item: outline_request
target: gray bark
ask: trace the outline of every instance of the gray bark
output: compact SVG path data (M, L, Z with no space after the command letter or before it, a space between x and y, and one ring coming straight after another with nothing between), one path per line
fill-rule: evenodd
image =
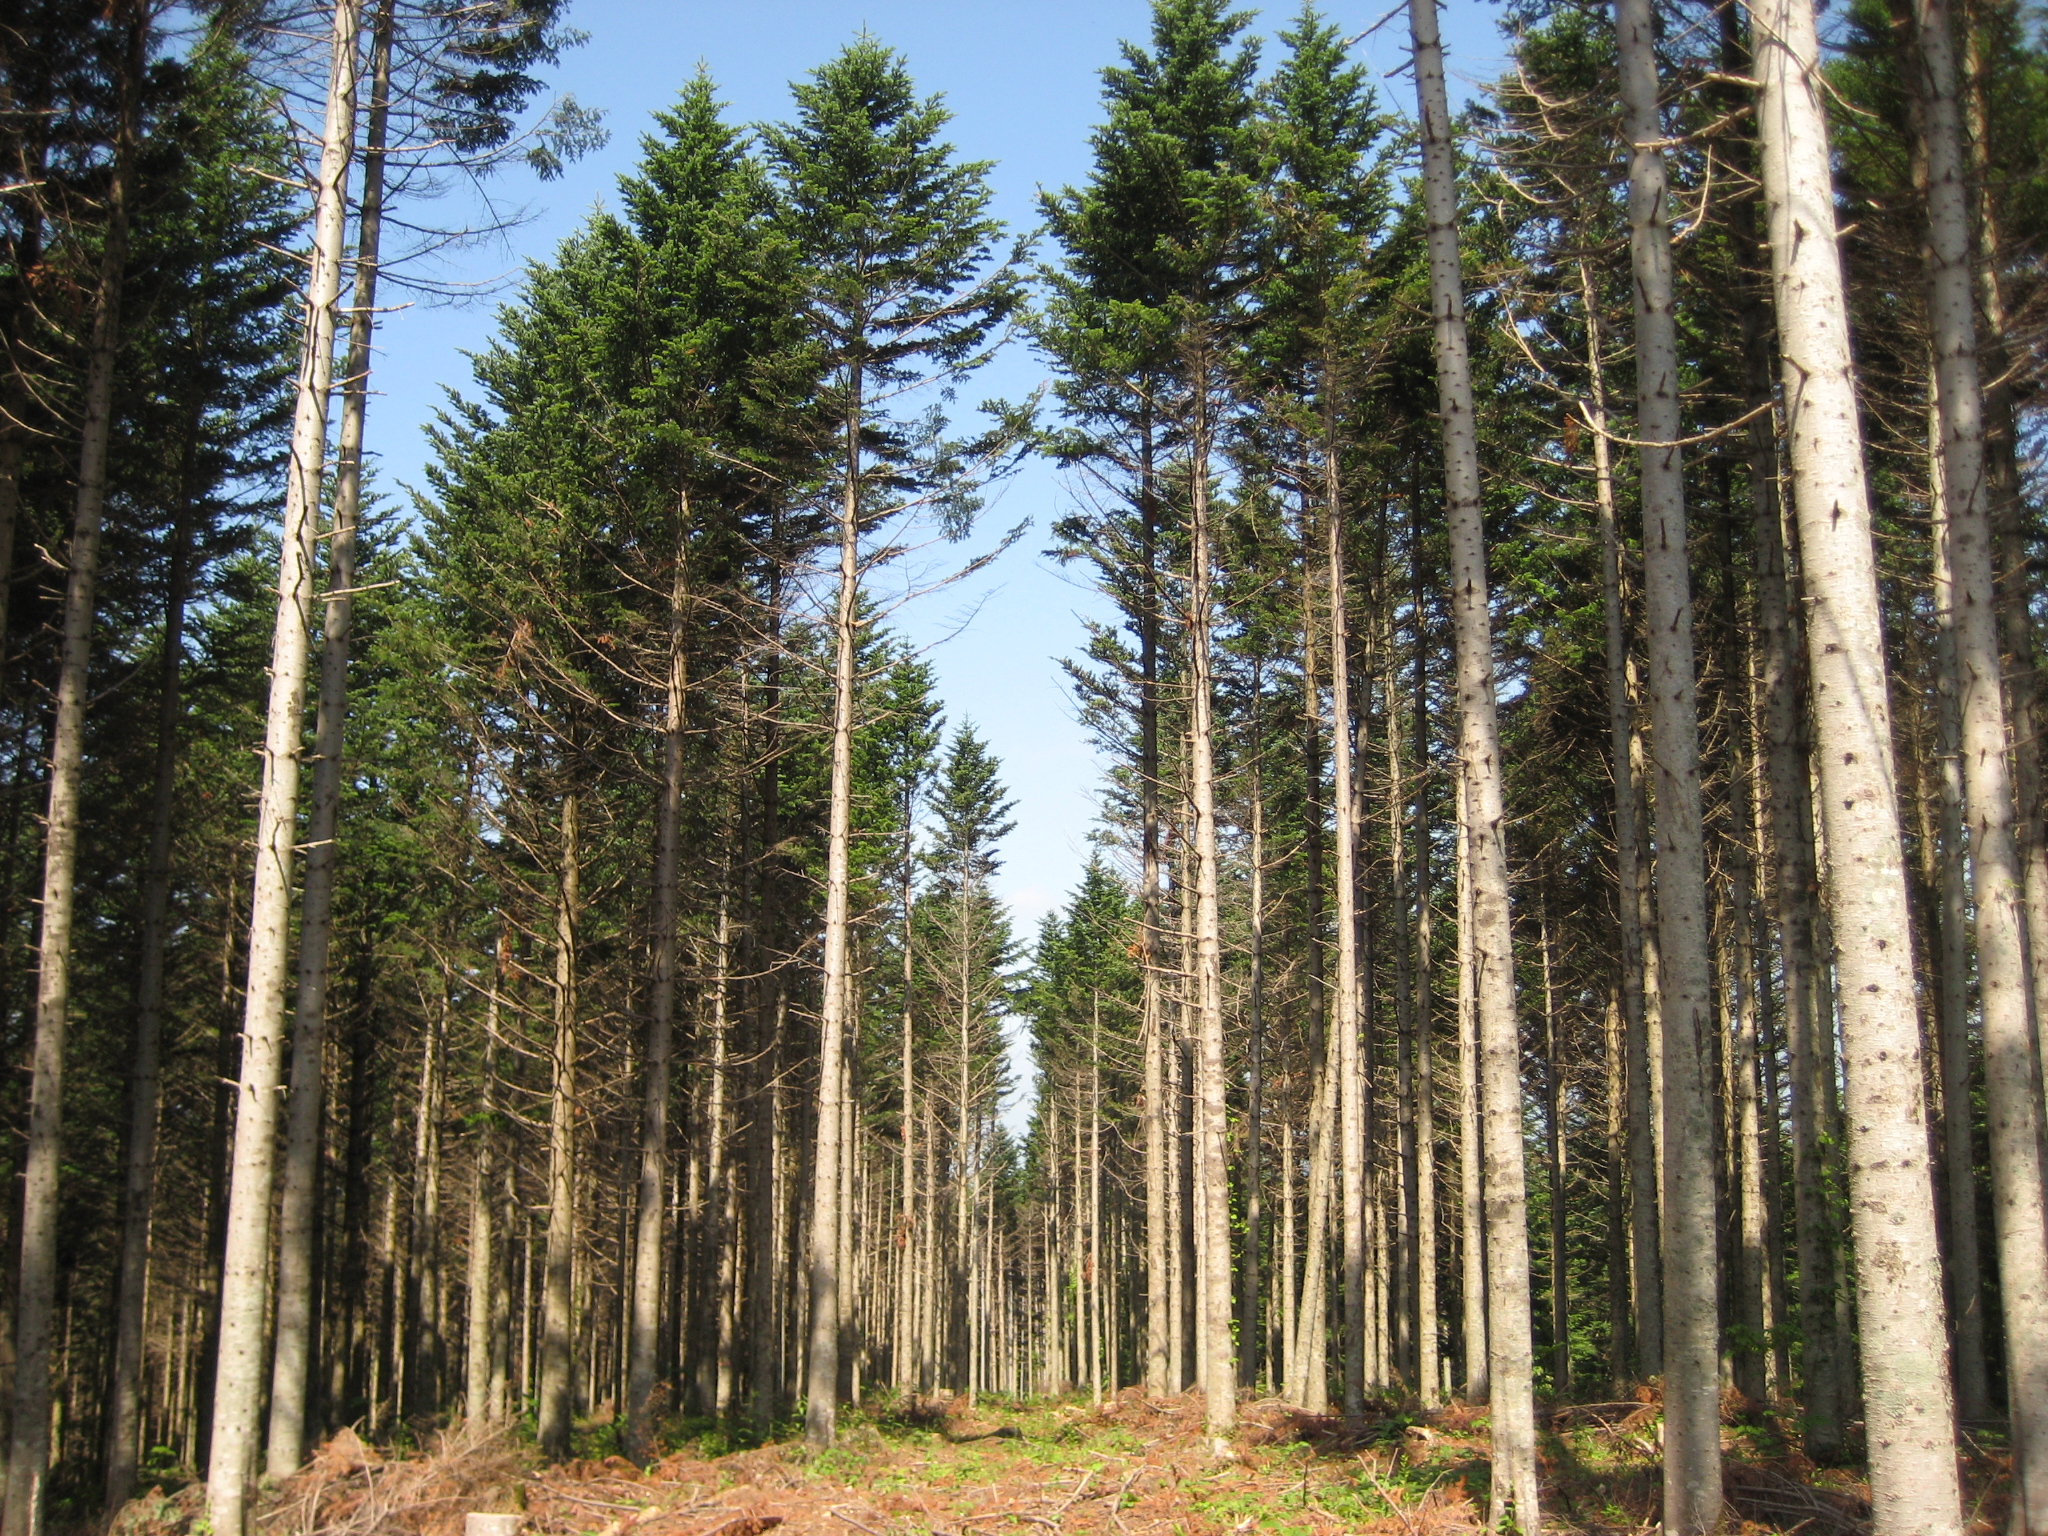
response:
M653 1455L652 1418L662 1308L669 1128L668 1122L679 922L680 825L684 793L689 621L692 601L688 568L689 501L681 499L669 603L668 650L664 681L663 778L657 813L647 1047L644 1071L632 1300L627 1342L626 1449L627 1458L646 1463Z
M574 1257L577 1240L576 1179L576 1077L580 1019L577 941L581 902L581 859L578 794L573 790L564 796L560 812L559 882L555 918L554 1030L548 1134L547 1209L536 1410L538 1443L543 1454L553 1461L565 1460L569 1456L573 1409L572 1354Z
M1817 732L1815 757L1829 858L1829 893L1847 1076L1847 1146L1876 1531L1947 1536L1962 1525L1945 1346L1937 1232L1922 1095L1922 1068L1876 572L1820 83L1820 55L1810 0L1764 0L1754 9L1760 133L1795 508L1810 611L1807 646Z
M317 1337L315 1251L316 1208L325 1092L324 1069L333 903L335 891L357 529L362 483L362 453L381 234L395 0L381 0L373 27L370 68L372 83L363 154L363 180L335 479L316 713L312 788L304 871L275 1290L274 1338L266 1470L273 1479L289 1476L304 1459L311 1363Z
M359 0L337 0L333 18L328 97L314 213L314 232L280 549L280 571L258 816L240 1076L220 1306L220 1337L208 1475L208 1515L217 1536L243 1536L261 1428L276 1140L284 1046L284 1022L301 749L314 580L314 543L322 480L346 209L346 177L354 146Z
M140 136L140 107L148 23L146 10L132 0L117 11L129 32L120 85L120 113L87 361L72 530L69 540L46 809L36 996L18 1274L10 1468L0 1520L5 1536L40 1536L51 1443L52 1336L58 1290L57 1247L63 1074L70 1003L71 956L85 734L99 557L106 499L115 371L119 359L132 187Z
M2048 1198L2044 1198L2043 1099L2025 901L2005 705L1977 342L1970 225L1956 68L1947 0L1915 0L1927 169L1928 288L1953 602L1952 641L1960 688L1962 763L1971 860L1993 1204L2007 1360L2007 1390L2014 1464L2011 1536L2048 1536Z
M1334 1067L1339 1079L1338 1162L1342 1208L1343 1343L1342 1370L1344 1414L1354 1420L1364 1412L1365 1360L1365 1180L1360 1059L1360 970L1357 910L1357 836L1348 623L1334 442L1325 430L1326 546L1331 666L1330 748L1333 767L1337 973L1331 1011L1331 1029L1335 1044Z
M1985 1337L1974 1127L1968 874L1965 848L1961 710L1954 642L1954 586L1949 567L1948 508L1939 461L1940 426L1934 419L1930 423L1936 718L1938 741L1939 844L1936 1005L1940 1059L1944 1175L1947 1200L1944 1252L1954 1333L1954 1366L1958 1417L1965 1421L1982 1420L1991 1410L1984 1349Z
M142 1427L143 1349L159 1115L165 968L172 877L171 854L182 701L180 688L186 603L190 588L194 535L191 509L182 510L171 531L170 569L167 580L147 866L139 941L140 952L134 1053L129 1072L129 1129L125 1146L118 1290L115 1305L114 1363L106 1427L104 1509L115 1511L134 1493Z
M857 633L859 622L859 496L861 473L862 379L857 364L851 373L850 404L844 427L844 484L838 534L838 588L833 629L835 661L823 947L819 1090L813 1176L809 1266L810 1313L805 1440L817 1450L831 1447L836 1433L840 1315L838 1248L842 1175L840 1114L850 995L850 886L853 716L857 683Z
M1645 995L1643 914L1639 897L1644 863L1640 824L1637 754L1623 579L1623 554L1615 499L1604 375L1601 311L1588 264L1580 262L1579 275L1587 328L1589 394L1585 410L1592 437L1597 512L1601 534L1606 675L1620 935L1620 987L1629 1215L1629 1251L1634 1307L1635 1367L1644 1378L1661 1374L1663 1367L1663 1291L1656 1156L1649 1085L1649 1020Z
M1664 1292L1664 1527L1676 1536L1715 1530L1721 1515L1716 1218L1712 1085L1704 1069L1704 1050L1714 1031L1699 764L1697 697L1681 436L1682 420L1666 170L1650 0L1615 0L1624 131L1629 144L1629 218L1632 260L1645 583L1645 623L1652 721L1665 1153L1661 1191Z
M1525 1533L1541 1529L1536 1451L1519 1033L1513 971L1501 753L1478 457L1460 261L1452 132L1434 0L1409 0L1418 95L1439 407L1444 441L1452 607L1460 714L1460 757L1469 803L1477 1025L1485 1102L1492 1108L1485 1121L1489 1373L1493 1459L1489 1522L1497 1526L1510 1515Z

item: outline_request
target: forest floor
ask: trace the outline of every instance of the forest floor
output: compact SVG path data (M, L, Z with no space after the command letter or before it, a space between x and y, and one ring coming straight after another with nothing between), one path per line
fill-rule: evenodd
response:
M611 1426L589 1426L585 1458L546 1468L511 1434L454 1428L417 1456L379 1453L347 1431L320 1449L310 1467L265 1497L262 1536L461 1536L468 1512L519 1512L527 1536L917 1536L1241 1536L1440 1536L1482 1529L1489 1475L1484 1411L1455 1406L1428 1414L1385 1406L1359 1426L1303 1414L1272 1401L1246 1405L1230 1459L1210 1454L1198 1396L1152 1401L1135 1388L1104 1402L890 1402L843 1410L839 1446L813 1455L797 1439L730 1451L718 1433L702 1433L646 1471L605 1449ZM1551 1411L1543 1451L1547 1529L1603 1536L1654 1531L1660 1498L1659 1415L1654 1400L1565 1406ZM1856 1471L1815 1468L1784 1443L1769 1415L1731 1413L1725 1432L1729 1532L1750 1536L1857 1536L1870 1530L1867 1486ZM134 1501L111 1536L195 1536L204 1495L197 1487ZM1973 1443L1963 1463L1976 1506L1972 1532L1994 1533L2004 1517L2004 1458Z

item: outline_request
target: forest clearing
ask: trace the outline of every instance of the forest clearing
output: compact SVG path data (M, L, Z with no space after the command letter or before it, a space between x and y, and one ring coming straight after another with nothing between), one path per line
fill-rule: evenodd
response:
M2040 674L2048 609L2048 11L2039 0L1410 0L1377 15L1180 0L1044 1L874 0L948 83L839 0L764 0L707 13L638 0L16 1L0 11L0 1161L0 1536L965 1536L1444 1532L2048 1536L2048 797Z
M1383 1403L1362 1423L1307 1415L1273 1399L1246 1405L1238 1454L1220 1463L1202 1443L1200 1399L1151 1400L1135 1387L1102 1404L929 1400L852 1410L839 1446L815 1456L794 1440L736 1452L711 1434L645 1468L615 1454L539 1469L508 1431L468 1425L413 1459L386 1459L346 1431L264 1499L263 1528L280 1536L460 1536L468 1512L510 1510L537 1536L846 1536L960 1536L967 1531L1023 1536L1034 1530L1126 1536L1213 1536L1254 1531L1284 1536L1441 1536L1483 1529L1489 1437L1482 1415L1459 1408L1424 1415ZM1629 1401L1560 1410L1544 1462L1560 1530L1611 1536L1651 1529L1657 1517L1656 1405ZM1871 1529L1867 1485L1852 1472L1818 1472L1755 1415L1729 1439L1730 1530L1746 1536L1862 1536ZM155 1490L131 1503L112 1527L113 1536L187 1536L204 1509L197 1487L178 1497ZM2001 1459L1979 1453L1967 1464L1976 1530L2002 1528Z

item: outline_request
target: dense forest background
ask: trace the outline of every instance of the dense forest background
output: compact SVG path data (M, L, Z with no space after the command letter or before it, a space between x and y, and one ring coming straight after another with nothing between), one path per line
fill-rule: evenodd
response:
M377 325L521 178L575 181L606 128L547 81L577 36L559 0L338 0L329 8L25 0L0 28L0 1013L6 1043L0 1423L8 1536L115 1510L146 1481L205 1480L211 1530L242 1536L258 1493L342 1425L401 1451L455 1422L516 1423L548 1459L615 1450L643 1465L686 1437L834 1443L840 1408L878 1399L1198 1394L1210 1451L1228 1457L1243 1397L1340 1417L1486 1405L1492 1524L1549 1519L1537 1402L1657 1407L1666 1531L1721 1528L1723 1421L1777 1423L1811 1466L1865 1466L1879 1532L1963 1531L1957 1446L1995 1443L2012 1532L2048 1534L2048 843L2039 748L2048 34L2026 0L1856 0L1815 20L1807 1L1510 5L1511 68L1452 119L1431 0L1409 9L1410 66L1378 84L1352 55L1374 20L1165 0L1105 67L1088 171L1012 229L993 216L992 171L887 41L861 35L795 83L779 122L734 122L707 70L683 74L612 195L520 278L434 420L419 484L375 477ZM1024 932L995 884L1018 818L1004 763L940 690L912 618L1016 547L1043 548L1102 601L1064 676L1101 766L1093 850L1058 909ZM1047 461L1062 475L1062 511L1032 526L1001 486ZM976 404L1002 350L1029 353L1048 388Z

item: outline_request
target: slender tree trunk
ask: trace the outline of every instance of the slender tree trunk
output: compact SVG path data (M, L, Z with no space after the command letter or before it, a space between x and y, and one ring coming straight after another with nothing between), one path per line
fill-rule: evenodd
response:
M1331 747L1336 840L1335 867L1337 976L1331 1018L1339 1086L1338 1162L1343 1205L1341 1227L1343 1278L1343 1399L1346 1418L1358 1419L1364 1412L1365 1278L1365 1182L1359 1004L1360 988L1357 909L1357 838L1349 667L1350 649L1334 443L1325 406L1325 526L1331 665Z
M1488 1523L1497 1527L1510 1515L1525 1533L1541 1529L1535 1426L1519 1035L1513 969L1501 754L1478 457L1460 261L1453 141L1434 0L1409 0L1418 92L1433 320L1445 462L1451 589L1460 712L1460 757L1469 805L1477 1007L1485 1103L1487 1259L1493 1472Z
M1629 199L1642 493L1645 603L1653 755L1665 1153L1661 1191L1664 1316L1665 1530L1679 1536L1713 1531L1721 1517L1718 1354L1719 1318L1712 1086L1704 1068L1704 1050L1714 1031L1698 742L1698 718L1681 437L1682 420L1666 173L1650 0L1615 0L1624 127L1629 143Z
M2041 1065L2034 1013L2024 888L2008 749L1976 329L1969 209L1948 0L1915 0L1927 175L1929 312L1941 441L1941 479L1947 505L1947 562L1953 587L1951 635L1960 686L1961 748L1973 886L1993 1199L2007 1361L2007 1385L2014 1464L2011 1536L2048 1536L2048 1209L2044 1209Z
M1572 1383L1568 1268L1565 1135L1563 1117L1566 1096L1563 1081L1564 1062L1555 990L1553 936L1546 900L1539 907L1540 962L1544 999L1545 1130L1549 1192L1549 1242L1553 1393L1559 1399L1569 1398Z
M1254 766L1249 789L1248 866L1248 965L1246 1016L1248 1041L1243 1212L1245 1225L1238 1333L1241 1346L1237 1384L1245 1388L1256 1387L1262 1356L1266 1355L1260 1330L1262 1291L1264 1101L1265 988L1264 941L1265 909L1265 829L1262 773ZM1253 741L1264 741L1258 718L1263 686L1255 664L1253 688ZM1099 1186L1100 1171L1098 1103L1095 1178ZM1099 1101L1099 1064L1095 1074Z
M1309 1087L1307 1122L1308 1170L1301 1284L1290 1314L1291 1341L1288 1350L1287 1397L1311 1413L1322 1413L1327 1405L1327 1355L1326 1285L1329 1194L1332 1181L1335 1082L1328 1057L1323 966L1321 769L1323 765L1314 572L1318 559L1311 500L1304 494L1300 512L1303 579L1301 598L1303 769L1306 782L1304 882L1307 933L1307 996L1304 1003L1309 1048L1305 1074Z
M355 279L344 376L318 686L311 800L304 870L290 1084L279 1218L274 1334L266 1471L271 1478L288 1477L304 1460L311 1364L316 1346L316 1198L321 1151L327 999L346 717L346 696L365 420L381 230L395 0L380 0L372 34L371 93L364 147Z
M810 1244L810 1317L805 1440L816 1449L830 1448L835 1438L840 1322L838 1248L842 1063L851 1001L849 910L853 720L857 682L857 635L859 624L859 497L861 473L862 375L856 363L850 377L850 402L844 426L845 478L839 521L839 581L834 624L834 709L830 775L828 845L824 919L819 1096L813 1175Z
M464 1412L473 1422L496 1423L502 1417L493 1378L500 1368L495 1345L502 1319L497 1292L501 1267L495 1224L495 1207L500 1197L496 1156L497 1126L497 1058L506 938L501 934L497 949L497 963L486 1005L477 1138L474 1156L466 1291L468 1304Z
M1752 511L1752 565L1757 594L1759 682L1766 752L1765 793L1776 869L1774 909L1778 921L1785 1043L1791 1086L1795 1241L1800 1281L1802 1443L1809 1457L1825 1465L1843 1455L1844 1360L1836 1326L1835 1240L1825 1185L1826 1036L1831 1030L1818 959L1816 897L1818 882L1808 764L1805 674L1799 660L1800 616L1787 569L1776 432L1769 412L1752 421L1748 441ZM1757 305L1745 305L1742 321L1748 409L1756 410L1771 400L1769 319Z
M1417 1390L1427 1401L1428 1385L1419 1379L1419 1340L1416 1336L1419 1238L1415 1223L1421 1173L1416 1144L1416 1119L1414 940L1410 917L1407 845L1408 798L1403 721L1406 709L1398 693L1398 669L1392 614L1383 609L1386 638L1387 809L1390 889L1394 918L1393 959L1397 1045L1396 1074L1396 1149L1399 1209L1394 1281L1403 1334L1397 1369L1403 1376L1414 1370Z
M1434 931L1428 808L1430 725L1427 679L1427 638L1422 583L1420 497L1411 493L1411 564L1413 568L1415 749L1418 763L1415 794L1415 905L1416 913L1414 1011L1416 1078L1415 1091L1417 1184L1415 1214L1418 1241L1416 1307L1418 1388L1423 1406L1435 1406L1442 1393L1438 1307L1438 1238L1432 982Z
M537 1402L537 1438L543 1454L555 1462L568 1459L573 1416L572 1331L575 1323L573 1287L577 1235L576 1170L576 1076L580 1026L578 932L581 904L580 801L573 789L563 797L560 813L560 869L555 921L554 1031L548 1139L547 1216L542 1290Z
M1960 697L1954 649L1954 585L1948 569L1947 503L1939 465L1939 420L1930 422L1937 719L1939 775L1939 954L1936 1004L1939 1027L1945 1185L1947 1198L1944 1253L1954 1331L1954 1366L1959 1420L1982 1421L1990 1413L1990 1391L1986 1368L1982 1270L1975 1146L1970 993L1969 901L1965 850Z
M1985 477L1997 549L1999 624L2006 657L2004 669L2017 822L2016 838L2023 868L2036 1024L2048 1019L2048 835L2044 835L2040 684L2032 610L2034 591L2021 490L2009 320L2000 263L2005 244L1987 164L1990 153L1988 86L1982 43L1984 29L1967 4L1963 8L1962 104L1966 123L1967 186L1975 192L1972 263L1983 328L1979 334ZM2042 1070L2048 1076L2048 1031L2040 1031Z
M1461 1291L1465 1373L1464 1396L1467 1403L1486 1403L1490 1394L1489 1352L1487 1347L1486 1256L1483 1155L1481 1140L1482 1102L1472 932L1473 901L1467 788L1460 776L1454 791L1458 797L1457 846L1458 979L1460 1184L1461 1196Z
M328 96L313 219L314 232L280 549L280 570L258 814L241 1066L221 1299L221 1329L208 1474L208 1515L216 1536L243 1536L261 1428L276 1140L283 1061L285 1003L301 751L315 561L314 546L324 470L335 330L346 218L346 180L354 149L360 0L337 0L333 16Z
M52 1329L58 1290L57 1228L61 1148L62 1082L70 1001L71 948L84 765L84 740L100 546L107 489L115 375L122 343L121 315L128 254L130 208L140 137L140 104L149 24L147 9L131 0L114 10L127 34L120 83L119 115L84 387L76 494L69 547L48 784L35 1019L18 1274L10 1470L0 1524L8 1536L40 1536L51 1448Z
M1166 1200L1168 1143L1165 1132L1164 1025L1160 959L1160 878L1158 696L1158 583L1153 428L1148 409L1141 419L1139 504L1141 549L1139 776L1141 835L1141 958L1147 1291L1146 1296L1147 1337L1144 1382L1147 1393L1158 1397L1178 1388L1178 1380L1170 1381L1169 1233Z
M1645 1377L1661 1375L1663 1367L1663 1292L1655 1143L1652 1123L1642 913L1639 897L1643 860L1623 578L1622 546L1615 500L1604 377L1601 312L1589 266L1581 261L1579 275L1587 327L1589 390L1586 414L1591 433L1602 552L1608 710L1621 945L1620 992L1623 1014L1630 1234L1637 1370Z
M1819 73L1819 49L1809 0L1764 0L1753 13L1760 96L1758 113L1796 514L1809 605L1808 654L1818 732L1816 762L1830 862L1830 900L1847 1073L1849 1164L1875 1526L1880 1535L1949 1536L1962 1526L1940 1286L1939 1252L1922 1096L1922 1068L1877 583Z
M419 1096L415 1106L413 1180L408 1249L411 1304L408 1390L398 1398L402 1412L408 1402L418 1415L438 1414L441 1401L444 1358L443 1295L441 1264L441 1126L445 1101L447 982L444 975L442 993L424 1026Z
M662 1260L666 1244L664 1193L668 1171L670 1068L675 1008L679 906L681 820L684 792L689 627L693 600L688 569L690 506L685 495L680 507L669 604L669 627L663 726L663 783L658 803L652 913L653 934L635 1237L634 1279L628 1337L626 1454L642 1464L653 1458L652 1415L663 1297Z
M901 1124L900 1207L896 1237L897 1250L910 1260L917 1231L915 1189L916 1144L914 1098L915 990L914 922L915 830L915 786L907 786L901 808L903 835L900 872L902 1009L900 1022L901 1086L900 1113ZM920 1381L912 1360L918 1343L914 1261L906 1266L911 1278L911 1288L897 1292L897 1345L893 1362L893 1382L899 1393L917 1389Z
M1195 854L1196 1121L1195 1128L1196 1212L1200 1224L1200 1273L1197 1301L1202 1321L1201 1373L1212 1452L1224 1454L1235 1423L1236 1370L1231 1329L1231 1248L1223 1010L1222 942L1219 900L1220 841L1217 826L1213 722L1211 544L1209 494L1211 363L1205 339L1199 348L1191 484L1191 706L1190 772Z
M193 511L188 503L175 520L169 536L170 560L166 589L146 881L140 932L135 1045L130 1071L129 1128L125 1146L118 1290L115 1307L114 1364L106 1426L104 1508L115 1511L134 1493L142 1430L145 1307L151 1244L159 1108L165 968L172 875L171 858L182 699L180 690L186 605L190 590L194 540Z

